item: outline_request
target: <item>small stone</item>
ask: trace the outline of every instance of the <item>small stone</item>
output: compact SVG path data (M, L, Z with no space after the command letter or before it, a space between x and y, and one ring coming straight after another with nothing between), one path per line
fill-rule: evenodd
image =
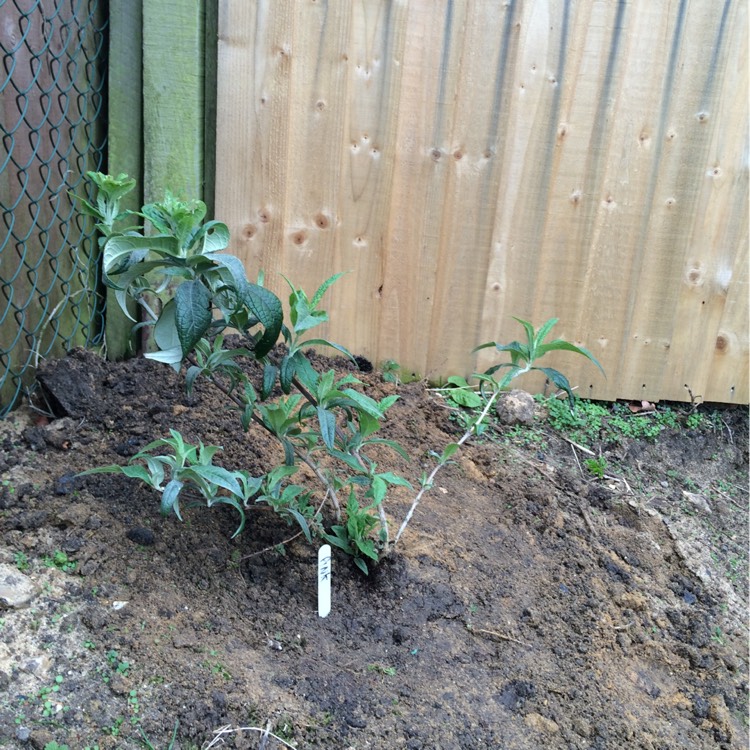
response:
M184 634L175 634L172 639L172 646L176 649L187 649L199 652L201 649L201 645L197 638L190 634L182 633Z
M732 719L723 697L718 694L708 697L708 718L727 739L731 741L733 734Z
M52 662L50 658L47 654L43 654L29 659L20 667L24 672L35 675L38 679L43 680L49 675L52 666Z
M348 725L354 728L358 728L363 729L367 727L367 723L362 717L350 715L345 718Z
M76 489L77 483L77 476L73 473L67 473L55 480L54 487L54 493L59 496L70 494Z
M20 742L25 743L29 740L31 733L30 728L23 726L19 726L16 731L16 739Z
M712 512L711 508L706 497L700 494L689 492L683 489L682 493L683 497L699 510L709 514Z
M152 546L155 542L155 536L152 530L145 527L139 527L130 528L126 535L129 540L137 544L144 546Z
M42 427L29 427L23 431L23 437L30 449L36 452L42 452L46 450L47 444L45 438L46 430Z
M75 536L70 536L63 541L61 545L62 550L67 553L73 553L78 552L82 548L84 544L84 540L79 537Z
M685 590L683 593L683 601L690 605L696 604L697 598L692 592Z
M36 588L31 579L27 576L21 573L15 568L6 564L0 564L0 605L9 608L20 608L26 606L37 593Z
M138 453L140 441L136 438L130 438L125 441L117 444L114 448L114 452L123 457L131 457Z
M648 600L643 594L639 594L633 591L634 592L626 592L620 596L620 605L634 611L632 612L641 612L647 608Z
M533 420L535 412L535 403L533 397L528 393L521 390L515 389L505 393L501 394L496 405L496 411L499 421L503 424L510 426L521 424L530 424Z
M528 714L524 717L524 722L531 728L539 732L551 734L559 731L559 727L557 723L537 713L533 712Z
M575 733L584 738L590 738L593 734L593 728L590 723L584 719L577 716L574 716L572 720L572 726Z
M75 421L68 417L65 417L54 421L47 426L45 437L47 443L61 450L69 450L72 446L71 437L76 431Z
M46 729L41 729L35 728L29 739L31 746L34 750L42 750L49 746L55 747L51 744L55 741L52 732Z
M91 508L82 502L78 502L68 505L55 514L55 519L54 523L64 528L79 527L88 527L88 522L91 516Z
M130 680L124 675L118 672L113 672L109 682L109 688L113 694L121 696L128 694L132 686Z

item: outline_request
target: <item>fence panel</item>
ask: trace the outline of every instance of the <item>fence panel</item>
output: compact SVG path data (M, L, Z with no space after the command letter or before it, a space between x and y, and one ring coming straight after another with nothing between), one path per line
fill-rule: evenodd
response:
M0 167L0 200L4 230L0 239L0 415L5 414L33 376L33 369L42 358L57 356L77 344L98 344L102 338L104 309L92 223L77 215L68 191L81 189L82 174L101 167L105 136L100 121L103 100L104 24L103 3L96 0L26 0L6 0L0 4L0 50L4 61L0 91L2 98L3 158Z
M373 360L395 359L406 369L435 379L490 364L484 352L478 361L470 350L481 341L514 339L520 332L511 315L540 322L558 316L557 335L588 346L606 367L606 381L585 363L563 354L549 363L567 371L584 395L596 398L689 399L689 391L710 401L748 403L748 78L747 3L743 0L681 0L675 3L542 0L357 0L329 2L219 0L216 217L229 223L235 251L253 274L263 267L270 286L282 293L281 272L309 290L336 271L353 271L330 292L328 335Z

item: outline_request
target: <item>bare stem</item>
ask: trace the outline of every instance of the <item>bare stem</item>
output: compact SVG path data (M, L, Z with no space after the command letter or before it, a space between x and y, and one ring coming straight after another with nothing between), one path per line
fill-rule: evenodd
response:
M425 493L432 488L434 479L438 473L446 464L444 462L437 464L422 485L420 490L414 499L411 506L394 539L392 546L394 548L411 520L416 509ZM501 391L498 387L487 401L479 417L475 420L457 443L460 448L471 436L475 432L477 427L485 418Z

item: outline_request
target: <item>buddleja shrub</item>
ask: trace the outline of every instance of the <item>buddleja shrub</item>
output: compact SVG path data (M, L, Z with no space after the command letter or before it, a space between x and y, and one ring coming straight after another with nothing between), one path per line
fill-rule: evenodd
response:
M309 334L329 317L319 306L327 290L342 274L336 274L323 283L311 298L290 283L289 318L285 321L281 300L259 282L248 281L242 262L226 252L230 233L223 222L205 221L206 207L202 200L183 201L168 193L162 202L144 205L140 212L120 211L120 201L136 184L125 175L88 174L97 189L95 203L81 200L81 211L95 218L101 236L103 277L125 314L132 319L127 300L135 300L146 312L152 335L156 350L144 355L179 370L186 365L186 387L190 391L200 377L209 380L235 405L243 430L262 429L276 436L283 450L283 462L257 478L240 469L232 471L213 464L220 447L188 444L176 430L143 448L126 466L112 465L93 469L86 473L119 472L141 480L161 494L161 512L181 516L181 498L198 494L207 504L228 503L241 515L237 534L246 526L246 511L251 504L266 504L291 523L296 523L310 542L316 534L351 554L358 566L367 572L367 559L376 561L389 544L387 519L382 507L388 486L411 486L403 477L388 471L382 473L369 455L373 446L386 446L406 457L398 444L375 436L397 395L377 401L357 390L360 381L350 373L337 379L333 370L319 374L304 354L310 346L328 346L351 358L346 348ZM300 464L308 464L324 491L295 482ZM222 333L228 328L240 332L244 346L227 349ZM258 382L252 382L241 360L255 360L263 372ZM329 528L324 524L324 506L331 506L334 524ZM284 352L276 357L274 347L280 339L285 343ZM154 231L146 234L143 223L148 222ZM320 461L320 452L325 452L330 460Z
M191 445L175 430L146 446L124 466L114 465L96 468L83 473L118 472L143 481L161 495L161 513L181 515L181 498L198 495L207 505L228 504L240 514L238 533L246 526L246 511L251 505L267 504L312 542L317 535L348 553L363 571L396 545L425 492L431 488L435 475L483 421L498 393L516 377L531 369L542 369L551 380L570 393L568 381L557 371L534 367L534 360L553 349L569 349L596 361L589 352L562 341L542 343L555 321L548 322L537 334L531 325L521 320L528 333L528 344L491 345L511 355L511 361L475 376L481 384L477 413L462 438L435 455L436 465L429 475L423 473L417 494L394 539L390 539L388 519L383 506L390 487L412 488L408 481L396 473L381 470L371 455L384 446L408 459L399 444L375 436L398 395L377 401L357 390L360 381L350 373L337 379L334 369L321 373L314 369L305 353L310 346L328 346L351 358L346 348L321 338L310 337L310 331L329 319L320 306L327 289L342 276L338 273L324 282L312 297L289 282L289 318L285 321L281 299L263 286L262 275L255 284L247 279L243 263L225 251L229 243L229 229L219 221L205 221L206 205L198 200L185 202L168 193L163 202L144 205L140 212L120 211L120 200L134 188L136 182L125 175L88 174L97 191L94 204L79 198L82 212L94 217L99 230L104 282L113 290L121 309L138 326L151 326L156 350L144 356L166 363L179 372L184 366L188 392L200 377L215 385L235 407L243 430L262 429L273 435L282 446L283 461L259 476L214 465L219 446ZM223 333L228 328L241 333L243 347L226 348ZM128 300L135 300L149 317L145 323L137 323L130 314ZM310 467L318 485L296 482L301 463ZM263 374L253 383L242 360L257 361ZM275 347L280 339L286 344L281 355ZM504 378L497 380L494 373L505 368ZM143 225L147 222L153 230L147 234Z

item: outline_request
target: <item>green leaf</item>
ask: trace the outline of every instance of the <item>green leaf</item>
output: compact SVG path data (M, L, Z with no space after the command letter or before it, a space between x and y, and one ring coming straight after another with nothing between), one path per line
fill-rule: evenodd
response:
M533 350L535 342L535 333L533 325L528 321L516 317L512 318L523 326L525 330L527 338L527 351L530 352Z
M202 226L197 232L193 238L193 244L202 241L201 254L211 254L211 259L215 261L215 253L228 247L230 240L230 233L226 224L219 221L209 221Z
M241 291L243 301L258 321L265 329L260 339L256 341L254 350L256 358L260 358L266 355L273 347L278 339L283 322L283 310L280 299L268 290L262 287L248 282Z
M179 258L179 248L176 240L173 236L163 235L157 235L146 237L139 234L127 234L125 235L114 235L105 243L102 259L102 267L105 274L110 274L112 269L124 260L126 256L138 251L154 251L166 257Z
M143 466L135 465L125 465L127 466L120 467L123 474L130 478L134 478L138 479L158 490L163 476L163 472L160 472L155 476L149 473Z
M223 488L236 496L242 497L243 491L234 473L222 467L210 465L192 467L191 471L203 479L211 483Z
M396 441L384 439L376 438L367 441L367 445L373 444L384 445L390 448L408 462L411 458L401 445L399 445Z
M292 475L297 472L299 467L295 466L277 466L267 474L265 482L269 491L274 492L284 479Z
M570 351L584 356L597 366L604 376L605 373L601 365L592 353L586 348L577 346L564 340L559 339L543 345L537 349L537 358L550 351Z
M207 211L205 203L199 200L182 201L167 190L165 197L162 202L144 205L142 209L142 215L150 221L159 232L172 235L176 238L179 248L180 256L185 257L196 233Z
M346 529L343 525L334 525L330 528L333 533L328 533L324 532L322 535L329 543L341 549L349 554L353 554L353 550L349 541Z
M341 272L330 277L325 281L321 285L315 293L309 305L314 309L319 304L329 287L346 273Z
M162 494L160 509L161 515L168 515L172 510L182 522L182 519L179 508L179 495L183 487L183 483L173 478L166 486Z
M534 347L538 353L538 349L551 330L558 321L558 318L551 318L541 326L534 337ZM542 355L536 353L537 357Z
M154 328L153 334L154 340L158 347L162 350L169 350L180 346L180 340L176 320L176 304L174 300L169 300L164 306Z
M284 511L291 515L297 522L308 543L312 544L312 537L308 523L305 517L299 512L293 508L288 508Z
M266 364L263 371L263 379L261 391L261 398L264 400L270 397L276 382L279 372L279 368L271 364Z
M242 470L235 473L242 487L242 497L246 504L255 494L256 494L261 490L263 479L262 477L254 477L247 472Z
M136 184L136 180L128 177L126 173L121 173L115 176L98 172L88 171L86 175L106 197L109 201L116 201L120 199L125 195L133 190Z
M472 353L479 351L486 348L491 348L496 347L498 346L496 342L486 342L486 343L476 346L472 351Z
M319 346L323 346L335 349L340 352L352 361L355 361L354 357L349 350L342 346L324 339L319 339L309 339L302 342L297 345L298 350L304 347Z
M194 388L196 379L199 377L202 372L201 367L195 366L190 366L186 372L185 381L185 386L187 395L190 396Z
M385 472L378 475L391 485L401 486L406 488L413 489L412 485L408 481L402 477L398 475L391 472Z
M333 389L336 396L338 392L334 390L335 372L334 370L329 370L318 377L318 384L316 390L316 395L319 402L324 402L329 395Z
M201 281L195 280L180 284L177 288L174 296L175 308L175 326L183 355L187 356L206 332L212 323L211 302L211 295Z
M377 419L382 419L384 415L380 408L378 403L372 398L350 388L343 389L343 394L353 401L357 409L362 411Z
M245 285L249 283L247 279L244 265L240 259L233 255L217 253L210 253L212 254L208 257L222 269L225 269L227 273L221 274L226 283L230 283L233 288L236 292L241 293Z
M281 438L280 441L284 450L285 460L285 465L289 467L293 466L295 463L295 456L294 447L290 441L286 438Z
M400 397L399 395L391 395L384 398L379 402L379 406L382 412L386 412Z
M133 253L121 264L110 270L109 274L105 275L104 280L108 287L118 290L127 290L130 285L141 277L145 277L150 272L157 269L164 269L165 263L161 260L154 260L146 261L141 259L148 253Z
M332 450L331 455L343 462L356 472L362 472L363 468L359 460L353 455L337 450Z
M366 538L357 538L353 540L357 550L368 557L376 561L379 559L372 539ZM355 557L355 563L362 558ZM365 568L365 572L367 572L366 567Z
M439 459L439 463L442 464L446 463L459 449L459 445L456 443L449 443L444 449Z
M385 480L382 476L377 475L372 478L369 494L373 501L373 506L380 505L385 498L387 493L387 484Z
M514 341L506 345L496 344L497 351L502 352L509 352L511 356L511 360L514 365L518 364L519 359L529 363L532 361L532 355L528 347L516 341Z
M473 391L456 388L445 391L446 397L458 405L468 408L478 408L484 403L481 397Z
M535 367L531 369L542 372L557 388L561 389L567 393L571 409L573 409L575 405L575 399L573 391L567 378L561 373L555 369L542 367Z
M378 431L381 426L379 419L363 411L358 411L359 430L360 436L364 439Z
M326 446L330 449L334 448L336 429L336 419L334 414L321 406L317 406L317 414L321 432L321 436Z
M156 352L149 352L144 354L143 357L149 359L170 365L176 372L179 372L183 356L181 345L176 347Z
M280 378L280 384L283 392L287 394L291 391L292 380L295 376L298 354L286 354L281 361L279 374Z

